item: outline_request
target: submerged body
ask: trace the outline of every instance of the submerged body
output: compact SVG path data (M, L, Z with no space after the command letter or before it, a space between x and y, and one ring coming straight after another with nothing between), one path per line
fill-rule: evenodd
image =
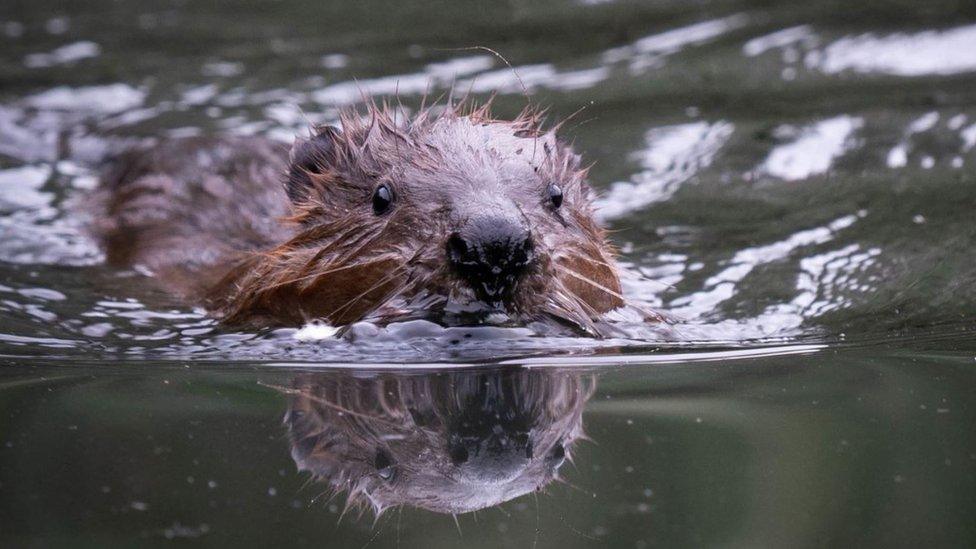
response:
M612 250L593 214L590 189L578 155L541 126L539 117L529 112L512 121L494 120L486 107L427 109L399 125L392 110L373 106L364 114L348 111L341 118L342 129L321 126L289 151L285 146L259 138L195 138L170 141L128 152L115 161L99 192L96 228L112 265L146 267L170 288L205 305L214 315L230 323L257 325L299 324L316 318L338 326L365 319L385 321L423 313L464 314L500 311L518 322L553 320L598 336L601 316L624 304Z

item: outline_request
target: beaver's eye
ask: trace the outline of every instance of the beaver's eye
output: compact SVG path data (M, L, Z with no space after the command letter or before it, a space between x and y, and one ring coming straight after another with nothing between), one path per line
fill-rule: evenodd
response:
M384 480L391 481L394 477L396 473L395 464L390 456L383 449L378 449L375 458L374 463L378 476Z
M387 212L391 208L393 201L393 194L390 188L385 183L375 189L372 199L372 204L373 210L376 215L381 215Z
M547 456L554 469L558 469L565 460L566 455L564 446L561 442L557 442Z
M549 198L554 208L559 208L563 201L563 193L561 188L555 183L550 183L547 190Z

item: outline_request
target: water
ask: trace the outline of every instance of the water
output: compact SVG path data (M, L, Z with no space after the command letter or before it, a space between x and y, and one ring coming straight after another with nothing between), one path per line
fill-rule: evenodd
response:
M73 7L43 0L0 7L0 468L0 538L5 546L164 545L177 538L203 545L537 546L968 546L976 543L976 443L974 421L976 269L970 253L976 240L976 9L968 3L879 1L852 6L841 2L631 2L383 3L200 4L91 1ZM497 113L512 116L529 100L548 106L555 120L577 113L565 132L591 162L602 211L632 275L625 285L631 299L680 319L673 332L628 330L609 340L559 337L531 328L447 328L418 322L381 329L364 324L338 340L319 327L248 333L219 328L200 311L161 292L140 272L110 270L80 227L76 203L97 184L97 162L108 151L146 138L219 133L260 134L285 141L367 95L397 94L412 109L428 88L442 92L451 86L482 97L497 91ZM363 453L320 462L309 458L281 418L304 402L331 426L340 408L358 419L341 437L366 437ZM495 481L472 489L468 470L447 465L460 440L472 456L482 442L533 443L532 462L478 463ZM346 501L299 467L324 473L329 462L332 477L366 470L373 501L339 519ZM375 449L418 432L431 463L415 463L395 452L387 469ZM475 506L507 501L456 517L417 508L436 495ZM391 427L422 420L434 423L404 432ZM554 469L557 444L572 460ZM369 408L385 392L392 405ZM517 70L482 49L497 49ZM421 471L448 471L435 482ZM369 506L390 507L376 519ZM570 403L554 412L541 404Z

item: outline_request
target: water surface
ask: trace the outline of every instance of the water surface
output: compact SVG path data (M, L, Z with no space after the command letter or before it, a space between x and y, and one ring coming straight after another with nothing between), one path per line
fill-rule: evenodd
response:
M0 10L0 498L0 538L8 545L164 545L179 537L199 544L579 546L967 546L975 543L976 444L974 425L976 272L972 258L976 223L976 9L963 2L707 2L543 1L485 5L454 2L118 3L98 0L70 6L43 1L6 3ZM531 328L446 328L418 322L381 329L366 325L339 340L315 327L251 333L222 329L194 308L158 290L142 272L111 270L80 227L75 204L97 185L98 164L111 150L146 139L203 134L259 134L286 142L366 96L398 95L407 109L451 88L484 98L497 93L496 112L511 117L528 102L549 107L553 121L576 114L563 132L591 162L602 214L629 270L628 297L680 320L672 332L626 330L611 340L547 336ZM578 387L582 408L561 415L582 430L563 439L570 460L540 478L540 490L456 519L407 505L339 518L346 501L303 472L282 419L306 375L344 395L349 383L434 387L453 395L498 383L508 391L486 398L482 415L514 410L519 421L539 421L528 387ZM436 452L448 450L457 429L445 427L427 442ZM509 421L498 426L501 438L526 430ZM475 413L462 405L444 418Z

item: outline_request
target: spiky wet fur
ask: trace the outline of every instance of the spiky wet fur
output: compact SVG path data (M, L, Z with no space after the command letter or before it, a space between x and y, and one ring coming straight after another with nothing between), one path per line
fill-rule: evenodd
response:
M552 319L601 336L601 315L623 304L614 254L593 214L591 192L579 156L555 137L557 128L544 129L542 113L528 108L513 120L495 119L488 104L460 103L423 108L410 119L388 105L367 104L365 112L349 109L340 115L341 132L330 126L314 128L314 135L328 137L333 146L321 151L307 167L295 170L294 148L291 169L269 152L274 146L258 139L167 143L130 154L100 192L107 209L99 230L115 263L145 265L182 293L202 300L214 314L231 324L297 324L315 318L340 326L366 318L390 320L421 308L433 311L474 301L474 293L449 270L444 244L455 226L474 208L493 208L492 199L511 201L527 219L535 238L535 259L506 304L507 313L519 322ZM210 159L206 162L168 158L174 148L184 151L197 147L196 157L207 156L210 149L231 146L241 150L230 173ZM392 186L398 198L390 214L377 216L370 207L370 196L381 182ZM564 204L558 211L546 206L545 192L551 182L562 187ZM268 177L268 172L287 173L284 187L293 191L290 202L279 177ZM140 210L147 204L165 206L150 213ZM277 225L268 228L269 216L280 216ZM483 186L493 191L478 194Z

